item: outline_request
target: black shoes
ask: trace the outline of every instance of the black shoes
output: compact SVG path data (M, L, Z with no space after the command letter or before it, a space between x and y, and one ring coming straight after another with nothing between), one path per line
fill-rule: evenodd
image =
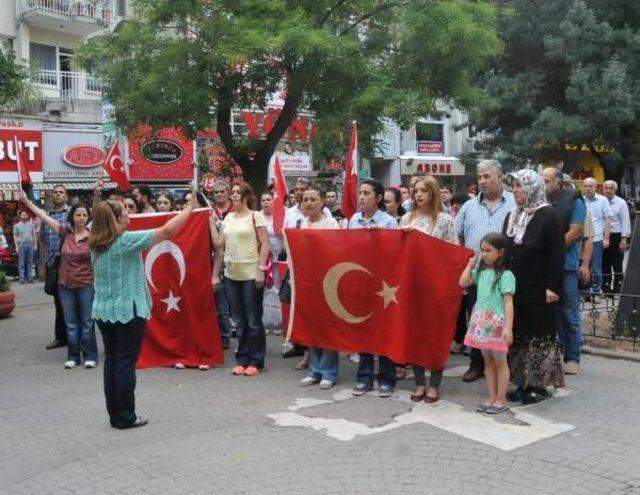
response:
M66 347L67 343L63 341L58 339L55 339L49 343L46 347L47 350L50 350L62 347Z
M295 344L292 348L284 352L283 351L282 357L286 359L287 358L303 356L304 354L304 348L300 346L296 345Z
M136 428L144 426L148 423L148 418L144 416L140 415L137 415L136 419L133 423L122 425L123 424L117 425L119 424L111 425L114 427L121 430Z

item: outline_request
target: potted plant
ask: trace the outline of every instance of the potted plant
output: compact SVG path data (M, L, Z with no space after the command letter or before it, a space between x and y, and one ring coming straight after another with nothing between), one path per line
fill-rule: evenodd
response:
M0 318L6 317L14 310L15 306L15 293L11 289L9 281L4 271L0 271Z

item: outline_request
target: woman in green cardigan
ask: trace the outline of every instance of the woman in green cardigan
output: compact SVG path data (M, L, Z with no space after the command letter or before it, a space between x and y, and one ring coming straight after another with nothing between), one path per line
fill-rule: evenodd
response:
M95 294L92 311L92 316L101 331L105 349L104 370L104 387L107 409L112 427L122 429L144 426L149 419L136 413L134 393L136 381L135 365L141 348L145 321L150 318L151 301L145 277L141 252L160 242L172 238L186 222L194 207L193 203L188 203L184 210L158 229L141 231L125 231L129 220L127 210L120 201L107 200L95 203L93 214L93 221L89 240L93 262Z

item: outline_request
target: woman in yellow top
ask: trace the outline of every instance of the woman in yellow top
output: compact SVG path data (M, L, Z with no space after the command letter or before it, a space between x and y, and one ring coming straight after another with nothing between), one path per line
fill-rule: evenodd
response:
M262 320L262 304L266 265L269 252L269 243L265 221L261 214L253 210L255 196L250 186L245 182L232 186L231 195L234 210L225 217L222 225L225 271L225 275L232 315L237 324L239 341L236 353L236 365L233 369L233 375L256 376L264 366L266 347L266 340Z

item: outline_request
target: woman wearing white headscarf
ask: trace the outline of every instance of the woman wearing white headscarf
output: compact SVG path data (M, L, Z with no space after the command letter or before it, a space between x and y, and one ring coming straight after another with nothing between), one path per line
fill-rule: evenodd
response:
M528 404L538 402L547 397L547 386L564 387L564 376L562 366L562 355L556 332L556 307L562 287L565 249L564 242L564 231L559 217L554 208L546 203L543 179L533 170L521 170L511 175L516 206L505 219L504 232L509 240L508 259L510 267L516 278L517 289L514 299L514 340L509 353L512 382L519 388L510 394L510 399Z

